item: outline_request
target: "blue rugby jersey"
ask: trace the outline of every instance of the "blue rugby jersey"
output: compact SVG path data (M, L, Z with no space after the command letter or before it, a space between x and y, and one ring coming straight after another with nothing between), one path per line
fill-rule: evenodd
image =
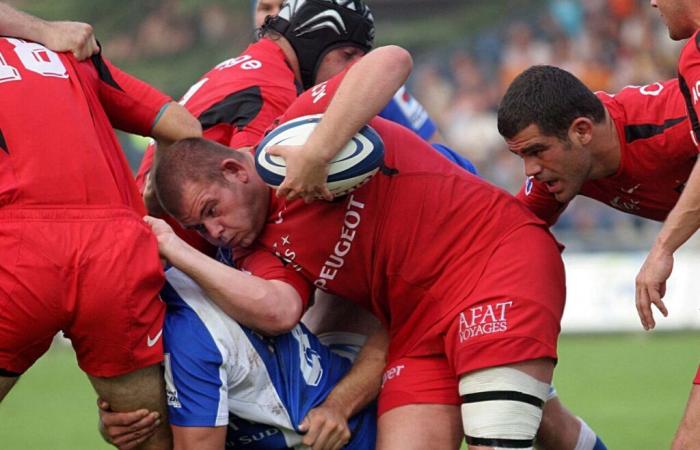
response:
M408 93L405 86L402 86L383 110L379 114L379 116L409 128L426 141L430 141L431 137L436 133L437 127L424 108L417 100ZM468 159L446 146L441 144L432 144L437 151L462 168L478 176L478 170Z
M402 86L383 110L379 114L379 116L404 126L412 130L425 140L429 140L438 129L422 105L413 97L408 93L405 86Z
M167 305L164 331L166 382L170 422L176 426L211 427L228 425L226 448L269 449L303 448L297 427L310 410L321 403L351 365L351 361L333 352L301 323L290 332L276 337L265 337L237 323L210 301L196 283L177 269L171 268L166 273L167 283L161 295ZM373 449L376 436L376 413L373 405L351 419L349 424L353 437L347 449Z

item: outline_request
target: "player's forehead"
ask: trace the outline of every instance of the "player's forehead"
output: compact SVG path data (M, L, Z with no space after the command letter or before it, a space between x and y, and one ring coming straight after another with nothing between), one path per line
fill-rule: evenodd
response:
M217 200L213 184L209 184L193 181L187 181L183 183L180 208L180 217L177 217L178 221L185 227L188 228L201 222L203 215L203 211L207 203Z
M519 132L515 134L512 138L506 138L505 140L508 147L511 152L519 154L535 146L550 145L552 140L557 139L552 136L545 135L536 124L533 123L524 128Z

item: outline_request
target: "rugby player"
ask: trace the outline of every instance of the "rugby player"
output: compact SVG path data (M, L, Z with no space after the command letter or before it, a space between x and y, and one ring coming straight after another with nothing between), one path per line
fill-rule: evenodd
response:
M671 211L680 200L696 164L698 150L691 136L691 128L683 79L674 79L642 86L628 86L618 93L592 92L576 77L562 69L550 66L534 66L521 73L509 87L501 102L498 112L498 127L511 151L523 159L527 180L518 195L519 199L548 224L553 225L575 195L582 195L595 199L623 212L658 221L669 220ZM640 319L646 330L654 327L650 303L638 297L637 308ZM700 395L695 383L691 399ZM666 310L662 303L654 301L664 314ZM700 370L694 380L700 383Z
M161 255L196 281L229 316L269 335L287 331L296 324L315 285L368 307L389 330L390 344L387 369L379 399L378 448L458 448L463 434L471 448L532 447L540 421L556 357L556 342L564 299L564 275L558 248L545 226L509 195L462 170L435 153L428 144L404 128L378 118L370 123L385 138L385 169L352 194L336 202L307 204L275 196L256 174L250 153L232 153L207 140L184 140L161 155L154 178L157 194L166 210L182 224L200 230L212 243L250 250L236 259L238 269L217 265L175 236L164 221L148 218L161 244ZM401 49L387 46L382 53L372 52L349 69L336 98L306 147L322 143L324 152L336 151L369 119L381 110L393 91L385 75L403 73L402 84L410 69L410 57ZM281 120L324 111L342 78L345 73L303 94ZM342 267L333 269L325 263L340 238L346 240ZM278 246L290 246L295 257L283 257ZM349 99L361 99L362 108L353 108ZM455 410L462 405L462 427ZM444 232L434 234L437 222ZM178 187L173 179L187 180Z
M16 38L0 38L3 81L0 86L0 252L4 256L0 271L0 300L4 305L0 313L0 400L6 395L20 376L48 349L54 335L60 330L71 339L81 369L86 372L96 391L119 411L147 408L165 415L165 400L160 364L163 358L161 335L164 308L157 295L164 281L155 240L141 219L145 210L111 124L127 131L155 137L165 145L184 137L201 135L200 125L187 111L153 88L114 67L98 53L82 63L69 53L56 53L39 44ZM168 427L158 426L154 435L140 448L169 449L171 440Z

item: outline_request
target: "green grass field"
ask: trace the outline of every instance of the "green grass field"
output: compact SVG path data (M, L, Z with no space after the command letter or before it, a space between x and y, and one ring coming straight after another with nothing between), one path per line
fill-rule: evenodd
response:
M667 448L682 413L695 370L700 359L698 333L660 334L647 335L563 336L560 342L560 361L554 380L563 402L581 416L604 438L610 450L659 450ZM72 350L54 346L19 382L0 407L0 450L97 450L110 448L97 435L95 396L86 378L77 367Z

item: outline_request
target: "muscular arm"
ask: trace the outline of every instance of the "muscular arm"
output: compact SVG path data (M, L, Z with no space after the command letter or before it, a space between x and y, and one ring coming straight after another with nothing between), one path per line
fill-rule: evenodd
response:
M328 199L333 198L325 185L328 163L363 125L367 123L383 109L407 78L412 68L412 60L410 54L399 46L384 46L376 49L365 56L349 69L339 86L321 121L302 148L291 151L278 151L270 152L284 157L287 163L287 177L278 190L278 195L290 198L301 196L308 200L312 199L319 193Z
M300 426L301 431L308 431L302 441L306 445L311 446L315 449L339 449L349 441L351 434L347 424L350 417L358 413L377 397L380 388L382 372L386 363L386 355L389 341L387 332L377 324L377 329L368 339L358 355L349 373L336 385L322 404L311 410Z
M151 135L157 140L159 145L169 145L178 140L191 137L202 137L202 127L198 120L185 108L176 102L170 102L167 106L152 128Z
M195 249L178 237L164 221L147 216L146 221L151 227L157 239L161 255L173 265L191 277L225 313L243 325L267 335L278 335L289 331L299 322L303 307L302 300L296 290L286 282L274 280L268 280L245 273L216 261Z
M186 450L190 449L205 450L224 450L227 430L227 426L213 427L183 427L172 425L171 427L173 434L174 446L174 450Z
M41 43L51 50L59 52L70 51L80 60L84 59L97 52L99 48L93 34L93 29L89 24L67 21L46 21L22 12L15 9L5 3L0 2L0 35L12 36Z
M666 290L666 281L670 277L673 267L673 253L691 237L700 226L700 165L696 162L681 196L675 206L669 214L638 274L636 280L636 305L641 322L646 331L655 327L651 304L654 304L665 317L668 313L663 300Z

